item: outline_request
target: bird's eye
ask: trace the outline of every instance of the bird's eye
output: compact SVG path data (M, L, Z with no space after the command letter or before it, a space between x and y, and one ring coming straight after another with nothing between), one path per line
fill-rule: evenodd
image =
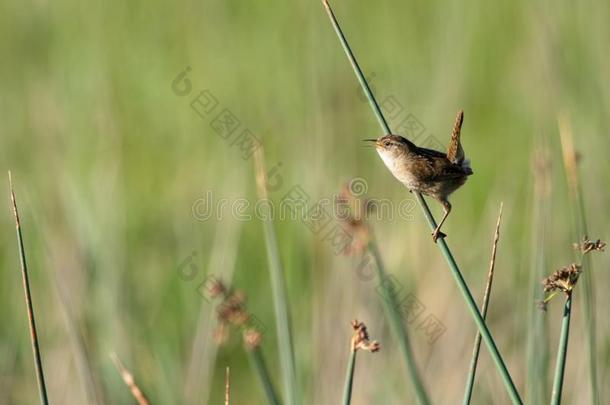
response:
M389 140L385 140L387 141L384 141L384 145L385 147L389 147L391 144Z

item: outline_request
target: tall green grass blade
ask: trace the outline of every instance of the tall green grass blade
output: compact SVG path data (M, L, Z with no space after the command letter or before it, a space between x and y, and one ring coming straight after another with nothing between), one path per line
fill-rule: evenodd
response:
M562 322L561 334L558 348L557 359L552 395L551 402L552 405L559 405L561 401L563 382L567 357L566 356L568 344L569 333L571 313L572 294L570 293L566 299L563 313Z
M547 245L549 224L551 220L550 200L551 196L550 163L551 156L546 140L535 147L533 159L535 169L532 223L532 233L530 245L531 259L529 270L528 324L527 355L527 389L525 402L529 404L538 405L549 403L549 388L548 381L550 352L549 354L547 316L534 304L544 300L544 293L540 286L540 281L546 277L548 249Z
M576 151L574 146L571 125L566 115L560 115L558 120L565 170L570 193L570 198L574 215L573 227L576 242L584 236L588 236L588 229L587 218L582 189L579 179ZM593 286L593 280L592 261L588 254L583 256L581 263L587 274L579 279L583 285L582 289L583 303L582 307L585 326L586 349L589 368L589 375L591 403L595 405L600 404L597 372L596 337L595 300L595 292Z
M286 397L289 405L298 405L299 399L292 337L291 332L291 324L283 270L280 258L276 236L270 216L266 216L263 222L266 245L273 296L275 314L281 366ZM256 180L259 198L263 201L268 202L267 183L262 147L255 151Z
M344 391L342 405L348 405L351 403L353 383L357 350L351 350L348 362L345 381L344 387Z
M491 292L491 288L493 281L496 257L498 241L499 241L501 219L502 219L503 204L501 202L493 243L490 265L481 310L483 320L486 316ZM467 380L465 394L463 402L465 405L470 403L472 396L480 350L481 341L482 337L480 332L477 332L474 345L470 367Z
M511 399L514 403L521 404L522 402L514 383L490 333L477 307L477 305L443 237L438 239L438 245L449 266L453 276L482 335L483 339L489 350L493 360L496 365ZM378 120L381 127L385 134L390 134L391 131L371 90L355 58L327 0L322 0L331 22L357 77ZM428 223L432 230L436 228L436 222L433 217L427 204L421 194L413 191Z
M274 389L263 355L259 346L250 349L246 349L251 365L257 377L265 396L268 405L279 405L280 402Z
M9 185L13 209L16 225L17 240L19 252L23 286L28 315L29 325L31 336L31 342L37 378L40 400L43 405L48 405L48 399L40 350L31 293L30 288L25 249L23 241L22 230L12 183L11 173L9 171Z
M419 373L407 332L403 325L403 319L399 309L400 307L394 290L391 284L386 282L386 274L381 255L373 236L371 234L368 248L374 261L379 285L382 297L382 302L386 316L389 321L391 329L398 342L401 352L403 356L412 385L419 403L425 405L430 403L429 399Z

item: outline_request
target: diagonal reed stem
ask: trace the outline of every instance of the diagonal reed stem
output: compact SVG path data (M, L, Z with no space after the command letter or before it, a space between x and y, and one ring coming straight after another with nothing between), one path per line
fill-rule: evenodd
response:
M419 403L425 405L430 403L427 393L421 379L413 353L407 331L405 330L399 308L400 308L394 289L391 283L386 282L387 277L378 247L371 232L368 248L375 264L375 268L377 272L378 284L380 288L384 310L389 321L392 330L397 340L407 366L407 370Z
M257 346L250 349L246 349L252 368L253 368L265 395L266 400L268 405L279 405L280 402L275 391L263 356L260 347Z
M10 190L13 210L16 224L17 241L19 250L22 278L29 323L29 327L31 335L31 342L37 378L40 400L43 405L47 405L48 401L43 368L34 313L32 298L30 288L25 250L19 216L12 181L10 170L8 173Z
M479 330L498 369L511 399L515 404L521 404L522 402L517 390L506 366L496 346L495 342L480 313L469 289L452 254L443 238L439 238L438 245L449 266L453 276L463 296ZM329 4L327 0L322 0L331 22L347 56L384 133L389 135L391 131L371 90L364 76ZM436 222L433 217L428 206L423 197L420 193L413 191L431 229L436 229Z
M557 358L553 388L551 400L551 405L559 405L561 402L562 389L565 370L567 349L568 345L571 311L572 295L570 292L566 299L563 313L561 333L558 349Z
M490 265L481 310L483 319L486 318L487 311L490 297L494 274L497 249L499 238L503 207L503 203L501 203L494 237ZM467 380L466 389L463 404L465 405L469 404L471 400L480 350L481 341L482 337L479 331L477 333L474 345L470 368Z
M289 308L286 291L283 268L281 263L275 231L270 217L266 216L263 223L272 289L281 366L283 377L285 395L289 405L298 405L299 398L296 374ZM267 181L262 146L255 151L256 180L259 199L268 204Z

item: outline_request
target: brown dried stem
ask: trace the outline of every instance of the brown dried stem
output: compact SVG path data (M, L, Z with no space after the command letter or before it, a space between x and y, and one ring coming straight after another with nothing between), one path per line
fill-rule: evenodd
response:
M115 353L111 353L110 355L113 362L125 384L129 388L132 395L136 400L139 405L149 405L149 401L142 391L135 382L133 375L126 369L120 361Z

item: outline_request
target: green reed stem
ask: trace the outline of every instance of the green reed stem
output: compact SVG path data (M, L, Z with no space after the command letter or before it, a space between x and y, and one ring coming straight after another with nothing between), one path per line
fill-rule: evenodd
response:
M288 405L298 405L299 398L291 328L291 323L283 269L280 257L277 240L272 220L268 215L263 222L264 232L272 289L281 366L286 397ZM256 180L259 198L263 201L268 202L267 187L267 181L262 148L258 148L255 154Z
M342 405L348 405L351 403L353 383L357 350L351 350L348 362L345 381L344 387L344 391Z
M403 327L403 319L397 297L392 284L387 282L387 278L382 259L373 235L371 234L368 248L375 263L375 268L377 272L378 284L382 297L382 302L386 316L389 321L391 329L398 342L400 350L403 355L409 376L419 403L422 405L426 405L430 403L427 393L421 379L411 346L407 330Z
M469 289L443 237L439 238L437 243L442 253L446 260L471 313L496 366L500 373L506 388L513 402L517 404L522 404L521 399L506 366L486 325L480 313ZM390 134L391 131L377 101L374 96L339 25L337 20L327 0L322 0L331 22L347 56L374 112L385 135ZM436 222L433 217L428 206L423 197L420 193L414 191L413 193L416 197L419 204L428 223L432 230L436 228Z
M567 357L567 351L569 335L571 312L572 295L571 293L567 296L563 313L561 333L558 349L554 381L551 402L552 405L559 405L561 401L563 382Z
M260 347L255 347L251 349L246 349L251 365L257 377L265 396L268 405L279 405L280 402L274 388L263 356Z
M40 400L41 404L47 405L48 401L42 361L39 344L34 312L33 304L29 281L28 270L24 245L20 221L10 172L9 173L9 184L13 209L16 225L16 232L19 252L23 286L29 323L31 343L38 385Z
M539 281L546 277L545 273L548 269L548 253L549 225L551 220L550 199L550 166L547 160L552 155L546 153L548 149L546 138L542 141L537 141L533 154L537 169L534 175L531 226L530 257L529 272L528 319L527 347L526 351L527 365L526 383L527 387L525 402L534 405L540 405L549 403L548 395L550 391L547 380L550 354L548 344L548 331L546 314L535 304L543 301L546 297Z

